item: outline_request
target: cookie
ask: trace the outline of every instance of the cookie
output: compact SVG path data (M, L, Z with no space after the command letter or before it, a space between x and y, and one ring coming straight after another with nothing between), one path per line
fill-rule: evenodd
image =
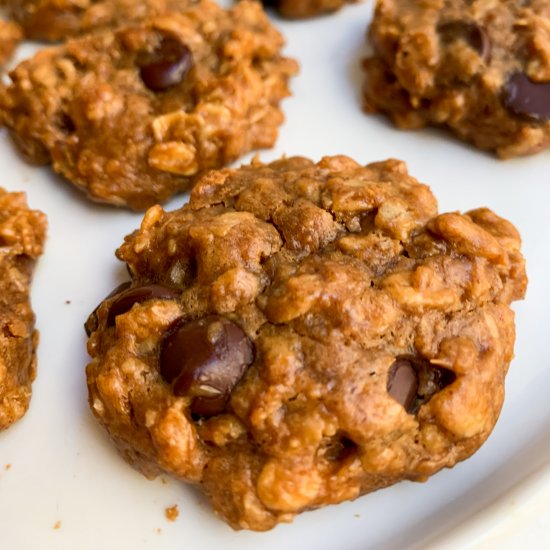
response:
M375 54L365 61L367 77L365 89L366 110L386 113L398 127L408 129L432 125L448 128L461 138L484 150L493 151L502 158L533 154L550 145L550 4L543 0L520 2L509 0L494 2L490 0L438 0L434 2L410 2L402 0L379 0L369 33Z
M22 39L22 33L20 27L16 24L12 22L0 19L0 67L6 64L12 55L16 47Z
M87 319L89 362L87 374L90 408L128 462L149 477L165 472L202 487L216 512L235 529L267 530L303 511L354 498L405 479L420 480L471 455L489 436L502 407L505 375L513 354L515 331L510 301L524 297L526 279L518 232L513 225L486 208L460 213L438 214L436 201L428 187L408 175L405 164L394 159L363 167L348 157L334 156L316 163L299 157L206 173L192 190L189 204L171 213L156 205L147 212L139 230L126 237L116 256L127 264L132 280L117 288Z
M35 318L31 306L29 296L31 279L36 260L43 252L46 230L46 216L37 210L29 210L23 193L9 193L0 187L0 325L1 329L0 334L0 432L24 415L28 408L32 390L31 386L36 374L36 349L38 341L38 334L34 327Z
M127 24L171 11L177 11L191 5L196 0L59 0L3 0L9 14L22 25L26 36L30 39L52 41L64 40L68 38L98 30Z
M283 117L278 103L289 94L288 79L297 72L297 62L281 56L283 38L271 24L258 3L243 1L228 11L207 0L203 0L186 11L158 17L136 25L72 40L63 45L42 50L33 58L20 64L10 74L12 81L0 94L0 115L25 156L35 164L53 163L53 169L86 193L90 199L140 210L165 200L175 193L188 189L196 175L203 170L224 165L253 149L273 146Z
M287 18L296 19L306 18L330 13L338 10L346 4L355 2L358 0L262 0L263 6L275 8L282 16Z

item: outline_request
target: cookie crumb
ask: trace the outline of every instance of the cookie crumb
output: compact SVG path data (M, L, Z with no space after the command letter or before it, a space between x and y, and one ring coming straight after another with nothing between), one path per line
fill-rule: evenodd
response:
M179 515L179 511L178 506L177 504L174 505L166 508L165 511L165 515L168 520L172 522L176 521Z
M56 521L53 527L54 530L59 530L61 527L61 521L57 520L59 521Z
M12 465L9 463L5 465L4 468L6 471L11 469Z
M162 531L162 529L157 527L155 530L154 530L156 534L160 535Z
M355 519L356 518L360 518L361 517L360 514L354 514Z

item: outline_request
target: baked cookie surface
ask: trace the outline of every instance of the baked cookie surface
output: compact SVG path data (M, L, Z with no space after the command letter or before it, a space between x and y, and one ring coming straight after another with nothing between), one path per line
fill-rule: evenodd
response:
M485 207L465 214L437 214L437 203L428 187L415 181L401 161L388 160L363 167L348 157L335 156L314 163L299 156L264 165L257 161L237 170L212 171L201 178L192 191L189 205L169 213L157 205L147 212L139 230L128 236L116 255L126 263L132 278L100 304L86 322L90 360L87 370L90 408L128 462L149 477L165 472L202 487L216 511L234 528L265 530L306 510L350 499L405 479L420 480L469 456L486 440L497 419L503 402L504 378L513 354L515 331L510 302L524 296L526 280L519 236L514 226Z
M2 67L11 57L16 47L22 39L22 32L19 26L12 22L0 19L0 67Z
M23 193L9 193L0 187L0 379L0 431L6 429L14 422L24 415L29 405L32 390L31 386L36 374L36 348L38 341L38 334L34 327L35 319L29 299L30 285L35 262L42 253L46 234L46 216L39 211L29 210Z
M9 14L22 25L26 36L31 39L56 41L102 29L119 26L171 11L177 11L193 4L196 0L2 0Z
M287 18L293 18L298 19L312 17L330 13L338 10L348 3L353 3L359 0L261 0L266 7L273 7L282 15Z
M208 0L204 0L184 11L151 19L136 25L72 40L61 46L45 49L10 72L12 83L0 92L0 115L23 153L34 164L52 163L54 170L83 190L92 200L143 210L189 187L197 173L208 168L223 166L252 149L270 147L274 144L283 116L278 103L289 94L288 79L297 72L297 63L280 55L284 40L270 23L258 3L245 1L226 11Z
M447 127L460 137L481 149L494 151L503 158L535 153L550 145L550 4L545 0L531 0L526 2L479 0L439 0L428 2L397 0L379 0L369 34L375 55L365 61L367 80L365 88L366 110L385 112L399 128L417 128L430 125Z

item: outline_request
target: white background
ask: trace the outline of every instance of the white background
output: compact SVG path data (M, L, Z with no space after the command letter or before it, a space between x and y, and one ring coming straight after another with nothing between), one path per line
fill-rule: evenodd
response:
M516 356L507 379L507 396L499 424L483 448L466 462L437 475L425 484L403 483L348 503L308 513L267 533L234 532L213 515L198 491L169 479L148 481L121 460L88 411L84 372L87 360L83 322L98 302L125 276L125 269L112 254L125 235L138 226L142 215L92 204L47 169L30 167L19 159L4 130L0 132L0 185L10 190L26 190L31 207L42 209L49 217L49 236L45 253L36 270L32 296L41 338L33 400L26 417L0 435L0 546L3 550L64 549L71 550L256 549L343 550L438 548L547 548L550 534L550 460L550 212L549 151L530 158L502 161L473 149L441 131L402 132L393 128L383 117L362 114L360 103L361 74L360 61L367 51L364 38L373 5L369 2L347 8L332 16L303 22L277 22L288 39L287 53L300 61L301 73L292 83L293 97L283 103L287 119L275 149L260 154L267 161L284 154L301 154L316 159L328 154L346 154L363 163L393 157L406 160L413 175L431 186L443 211L488 206L514 223L522 234L530 281L526 300L515 305L517 324ZM177 503L181 515L173 524L164 519L164 509ZM187 199L177 196L166 207L175 209ZM18 51L19 60L34 50L29 44Z

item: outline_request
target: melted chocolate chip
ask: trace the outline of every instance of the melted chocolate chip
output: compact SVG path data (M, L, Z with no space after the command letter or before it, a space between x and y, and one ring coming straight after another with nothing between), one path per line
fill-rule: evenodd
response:
M455 381L455 374L450 370L434 366L427 361L414 357L397 358L390 368L388 375L387 388L388 394L401 404L409 414L416 414L422 405L426 403L437 393Z
M443 23L438 26L438 31L443 41L449 43L461 38L476 51L482 59L486 60L490 57L491 43L486 31L476 23L472 22L456 20Z
M85 330L88 337L97 330L98 326L97 311L101 304L106 300L122 292L131 286L130 280L119 285L104 298L101 303L96 306L96 307L87 319L84 325Z
M151 299L161 299L165 300L178 298L181 294L180 290L175 289L156 284L149 285L131 288L122 292L113 302L110 307L107 319L107 326L114 326L116 317L130 310L135 303L142 303Z
M173 36L163 36L157 49L153 52L152 57L140 64L140 76L145 85L152 91L162 91L181 83L193 65L193 57L190 49L177 38Z
M550 120L550 82L533 82L527 75L522 72L516 72L510 76L504 88L504 94L503 101L507 109L517 115L525 116L538 121L545 121Z
M404 407L407 412L412 412L416 400L418 385L418 378L415 370L410 361L403 359L397 359L390 369L387 384L387 390L390 395Z
M209 316L198 321L186 322L181 319L175 322L168 330L161 344L160 357L160 372L167 382L172 384L175 395L192 397L191 413L201 416L212 416L223 412L232 390L242 377L246 369L254 361L254 352L252 343L241 328L233 322L220 316Z
M76 126L73 119L66 113L61 113L59 123L59 129L66 134L73 134L76 130Z

